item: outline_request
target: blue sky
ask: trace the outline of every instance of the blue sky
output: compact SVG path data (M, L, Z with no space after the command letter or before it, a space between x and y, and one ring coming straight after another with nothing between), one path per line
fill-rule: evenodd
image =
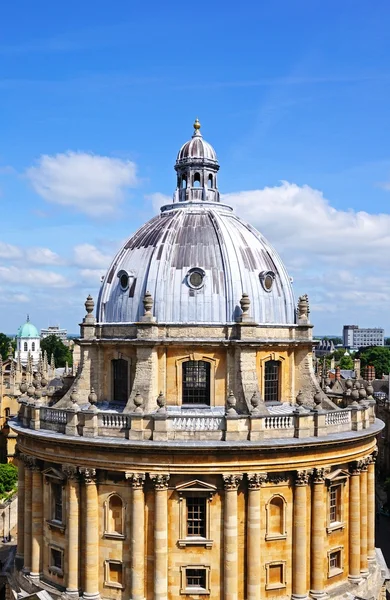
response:
M219 187L241 215L255 224L279 251L294 279L296 295L308 291L316 333L338 333L345 322L369 326L383 325L390 335L388 301L390 290L389 254L390 246L390 157L388 139L390 120L390 4L386 2L340 1L204 2L73 1L61 2L15 0L0 7L0 331L14 332L28 312L38 328L57 323L75 332L84 312L83 302L89 291L96 297L100 279L121 242L154 214L160 195L171 196L175 183L173 165L178 148L191 136L193 117L201 119L203 136L215 146L221 166Z

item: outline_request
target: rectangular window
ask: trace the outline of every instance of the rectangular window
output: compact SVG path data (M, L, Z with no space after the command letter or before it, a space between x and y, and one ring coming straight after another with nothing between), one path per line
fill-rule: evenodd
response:
M280 361L269 360L265 364L264 387L264 398L266 402L274 402L280 400L279 393L279 385L280 365Z
M210 405L210 364L204 361L185 361L183 365L182 375L183 379L182 396L182 405L189 404Z
M329 509L329 516L330 524L337 522L341 522L341 486L337 485L330 488Z
M49 572L58 576L61 577L63 576L63 550L55 547L50 547L50 559Z
M106 560L105 563L105 579L104 583L106 587L118 588L122 589L124 588L123 581L124 581L123 574L123 565L121 561L116 561Z
M51 483L52 503L52 519L55 521L62 522L63 518L63 493L62 484L58 483Z
M328 577L332 577L341 574L343 571L343 564L342 547L334 549L328 552Z
M180 593L187 595L210 594L210 567L205 565L189 565L180 567L181 573L181 586Z
M206 498L196 497L188 497L186 501L187 501L187 536L206 537Z
M280 562L273 562L266 564L266 590L278 589L286 587L286 577L285 573L286 565L285 560Z

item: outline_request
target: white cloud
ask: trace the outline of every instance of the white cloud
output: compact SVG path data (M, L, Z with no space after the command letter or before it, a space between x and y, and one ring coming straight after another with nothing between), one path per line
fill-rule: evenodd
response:
M105 275L105 270L97 269L81 269L79 273L80 273L81 280L83 284L91 284L98 288L100 286L102 277Z
M125 188L137 186L136 165L131 161L86 153L71 151L53 156L42 155L38 160L36 165L27 169L26 174L36 192L46 200L53 203L70 207L91 216L100 216L114 213L123 199Z
M172 203L172 197L163 194L159 192L158 192L147 195L145 195L145 199L152 202L153 209L155 212L159 212L161 207L161 206Z
M72 285L63 275L50 271L24 268L13 266L8 267L0 267L0 282L7 283L18 284L18 286L44 288L66 288Z
M47 248L39 247L25 249L25 253L27 262L34 264L47 265L58 265L63 264L63 260L58 254Z
M0 258L5 259L18 259L23 257L23 252L19 247L3 242L0 241Z
M113 256L102 253L98 248L91 244L85 243L74 247L74 261L76 265L85 268L93 269L93 268L105 270L109 265Z

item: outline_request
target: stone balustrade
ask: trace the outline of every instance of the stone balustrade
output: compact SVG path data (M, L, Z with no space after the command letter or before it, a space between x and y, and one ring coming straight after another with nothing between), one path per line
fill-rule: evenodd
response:
M339 433L367 429L375 420L374 403L367 403L337 410L291 409L290 413L263 415L253 414L249 415L216 413L211 410L193 412L180 409L171 414L169 410L152 413L121 413L112 411L100 411L95 406L85 411L79 408L57 409L26 402L21 404L18 417L13 421L14 425L35 430L55 432L59 434L94 438L98 437L156 441L209 439L211 441L255 441L291 438L326 437Z

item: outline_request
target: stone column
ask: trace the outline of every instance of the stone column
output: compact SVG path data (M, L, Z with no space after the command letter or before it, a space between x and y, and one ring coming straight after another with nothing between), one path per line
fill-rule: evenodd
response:
M375 456L371 455L368 459L367 488L367 543L368 561L375 561Z
M145 600L145 588L144 584L145 572L145 511L144 492L143 490L145 478L145 473L126 473L125 476L130 482L132 489L132 499L130 520L131 532L130 546L131 564L131 579L130 596L131 600Z
M151 474L150 476L155 488L154 548L155 565L154 563L154 600L167 600L168 596L168 493L168 488L169 474Z
M326 522L325 479L325 469L321 468L316 468L313 475L312 493L311 530L311 563L310 567L311 577L311 586L310 593L313 598L320 599L326 597L326 593L324 590L324 542Z
M261 571L261 554L260 550L261 542L260 493L261 485L267 480L267 473L247 473L248 483L248 509L247 532L247 600L260 600L261 594L261 583L259 575Z
M84 505L85 509L84 520L85 533L84 568L84 589L83 596L84 600L96 600L100 597L99 590L99 530L98 507L98 498L96 478L96 473L95 469L81 466L79 470L84 479Z
M350 465L349 494L349 579L353 582L359 582L361 578L360 571L360 533L360 466L361 468L360 462L356 461Z
M24 521L25 499L25 467L23 459L23 455L18 454L18 513L17 536L17 550L16 559L21 562L17 564L22 564L24 556Z
M238 556L237 505L237 493L238 487L242 478L242 474L235 473L233 474L223 474L225 492L224 503L224 518L223 522L224 528L224 600L238 600Z
M32 505L31 507L32 499L32 475L33 457L25 456L25 493L24 516L24 564L23 571L26 573L30 573L31 569L31 549Z
M30 577L38 582L42 568L42 555L43 533L43 484L41 466L39 462L36 460L32 468L32 499L31 540L32 544L31 563L31 568Z
M80 499L79 476L77 467L72 465L63 465L62 470L67 477L67 531L68 567L66 585L66 592L67 596L77 598L79 597L79 552L80 548L79 535L79 507Z
M299 600L307 597L307 528L307 493L309 477L309 472L304 470L302 471L297 471L294 490L293 511L293 543L292 560L293 564L292 579L292 600Z
M360 553L360 570L362 575L368 575L367 545L367 535L368 531L367 512L367 465L366 461L363 462L361 471L360 480Z

